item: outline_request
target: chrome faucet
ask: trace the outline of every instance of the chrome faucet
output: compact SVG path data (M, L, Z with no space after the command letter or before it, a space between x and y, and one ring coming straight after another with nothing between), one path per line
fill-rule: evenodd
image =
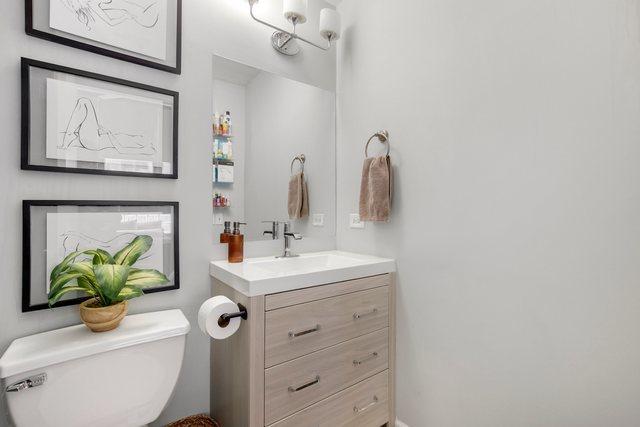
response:
M302 240L303 236L301 234L290 231L291 225L289 222L284 222L284 242L285 242L283 255L276 257L279 258L285 258L298 257L299 255L291 253L290 244L290 239L292 238L295 240Z
M269 230L263 231L263 235L267 235L267 234L271 235L272 240L277 240L279 237L279 226L280 222L278 221L262 221L262 223L267 223L271 224L271 230Z

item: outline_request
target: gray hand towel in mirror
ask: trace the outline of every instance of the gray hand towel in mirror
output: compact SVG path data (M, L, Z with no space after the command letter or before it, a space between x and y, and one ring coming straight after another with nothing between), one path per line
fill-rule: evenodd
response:
M308 190L307 184L303 173L301 172L291 176L289 183L288 198L288 213L290 219L301 219L307 217L309 213Z

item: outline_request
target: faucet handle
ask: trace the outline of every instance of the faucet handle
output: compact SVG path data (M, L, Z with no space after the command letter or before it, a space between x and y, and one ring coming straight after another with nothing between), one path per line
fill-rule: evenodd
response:
M288 223L285 223L284 231L284 235L289 237L293 237L295 241L296 240L302 240L303 237L302 234L294 232L290 230L290 223L286 222Z

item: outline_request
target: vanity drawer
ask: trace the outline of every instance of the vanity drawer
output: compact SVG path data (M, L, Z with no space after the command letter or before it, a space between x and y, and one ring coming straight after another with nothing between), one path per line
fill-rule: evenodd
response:
M269 427L380 427L389 421L388 383L388 371L384 371L371 378L361 382L272 425Z
M389 330L386 328L267 369L265 373L265 423L270 424L344 389L388 368Z
M389 323L388 307L389 303L389 290L387 286L377 288L270 311L265 314L265 367L270 367L278 364L386 327Z

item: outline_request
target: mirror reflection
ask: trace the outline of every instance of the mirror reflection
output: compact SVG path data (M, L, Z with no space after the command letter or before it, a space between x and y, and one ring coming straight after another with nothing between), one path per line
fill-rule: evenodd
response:
M237 221L247 223L244 229L245 241L268 240L277 236L282 239L286 222L288 231L297 238L329 237L335 234L335 93L214 55L213 66L212 138L213 142L213 219L216 233L222 232L226 221ZM273 221L281 223L274 227Z

